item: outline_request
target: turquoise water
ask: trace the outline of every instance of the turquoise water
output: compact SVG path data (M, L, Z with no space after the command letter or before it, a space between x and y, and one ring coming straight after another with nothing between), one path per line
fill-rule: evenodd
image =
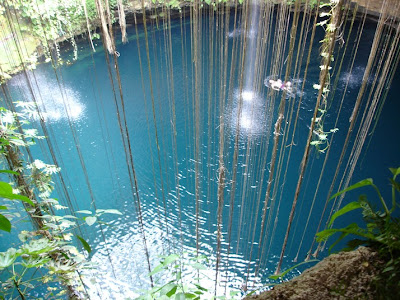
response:
M60 67L56 71L61 83L55 78L55 71L47 64L40 65L29 75L39 106L47 110L46 125L51 129L49 139L53 145L75 210L93 209L92 199L81 162L84 164L97 208L115 208L123 212L122 216L106 216L103 220L112 226L104 226L105 242L101 239L100 226L87 227L84 232L93 250L91 260L99 265L87 277L95 276L96 282L88 281L95 299L119 299L123 296L134 297L148 282L146 264L117 116L117 112L104 54L100 46L92 55L88 45L81 43L80 59L73 64ZM147 243L153 267L158 263L157 255L181 251L181 232L185 251L196 251L195 178L194 113L190 48L190 24L185 22L186 52L182 53L181 43L182 37L179 21L174 21L172 29L173 66L176 119L177 159L182 220L180 227L176 181L176 169L172 130L172 106L164 45L164 31L152 28L149 41L155 100L154 105L155 123L153 119L144 37L140 34L140 52L143 64L144 94L141 79L137 47L133 27L128 30L130 43L118 46L120 71L128 125L143 214ZM244 102L240 127L239 150L229 268L225 266L228 245L229 207L232 188L229 184L225 190L225 204L223 210L222 274L228 278L221 278L221 287L227 282L229 287L239 289L243 283L250 263L250 281L258 284L266 282L266 277L275 271L285 233L313 108L317 95L311 84L317 82L319 74L318 46L313 54L303 96L295 142L283 191L280 182L273 206L268 207L273 213L268 225L268 237L264 250L270 255L262 260L259 275L254 274L258 249L262 205L265 195L273 136L266 124L277 121L276 111L269 113L264 101L268 98L268 88L264 86L248 102ZM218 149L218 113L222 109L226 126L225 135L227 182L232 181L234 144L239 94L237 77L234 83L232 103L222 107L218 107L218 79L213 80L211 107L208 106L208 79L206 75L200 95L201 141L200 158L200 218L201 252L210 257L211 270L216 257ZM344 71L339 80L335 98L326 121L327 128L333 124L341 95L348 78L350 83L328 164L320 188L309 227L298 256L299 262L305 257L313 238L347 130L348 122L363 74L374 29L374 24L367 24L353 72L349 74ZM362 157L354 176L353 182L366 177L374 177L379 186L387 187L388 167L399 167L399 142L396 138L396 129L400 127L400 121L396 116L398 105L396 98L400 88L400 76L397 72L379 123L369 147ZM325 154L317 155L314 150L306 173L285 257L283 268L293 265L292 259L296 256ZM22 73L8 82L14 101L32 101L26 79ZM35 156L50 164L51 160L45 141L32 149ZM207 29L203 31L204 74L209 74ZM56 196L66 203L58 179ZM254 223L256 228L252 259L249 263ZM264 74L266 78L271 75L267 64ZM182 66L182 56L186 59L187 69ZM319 30L315 44L323 37ZM32 120L32 125L41 128L36 120ZM114 270L114 275L107 254L107 248ZM271 232L275 225L275 235L271 241ZM269 138L270 145L267 151L265 144ZM276 96L276 107L282 98ZM230 45L237 36L232 34ZM257 211L258 198L262 203ZM157 128L159 152L156 143ZM247 161L248 145L251 150ZM278 208L279 217L274 225ZM218 78L218 71L213 75Z

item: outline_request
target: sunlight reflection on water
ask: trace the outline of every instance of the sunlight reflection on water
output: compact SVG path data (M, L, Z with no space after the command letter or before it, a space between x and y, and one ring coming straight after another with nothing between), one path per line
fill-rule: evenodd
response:
M76 90L64 83L62 87L54 80L54 76L49 76L40 72L36 72L34 73L28 73L30 85L26 83L21 74L19 80L13 81L14 87L20 89L24 95L30 95L29 99L36 99L39 111L37 111L33 102L31 115L35 120L39 120L39 113L45 121L56 122L69 119L71 121L76 121L82 119L85 114L85 106L82 102L80 93Z

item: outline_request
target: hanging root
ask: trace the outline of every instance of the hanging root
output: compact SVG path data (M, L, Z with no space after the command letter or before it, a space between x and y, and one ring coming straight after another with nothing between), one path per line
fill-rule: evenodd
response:
M114 52L114 48L111 37L110 36L107 25L107 21L106 21L104 9L102 4L102 0L96 0L96 4L98 16L100 17L102 30L103 34L104 45L110 54L113 54Z
M126 33L126 21L125 17L124 6L122 0L118 0L117 2L118 8L118 12L119 22L121 30L122 36L122 41L124 44L128 41Z

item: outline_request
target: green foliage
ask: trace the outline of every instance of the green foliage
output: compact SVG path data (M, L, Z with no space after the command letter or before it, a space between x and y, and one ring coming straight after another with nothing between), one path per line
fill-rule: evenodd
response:
M400 172L400 168L390 168L393 176L390 180L392 192L392 206L390 211L378 188L371 179L365 179L333 195L331 199L335 198L349 191L363 187L370 186L375 190L382 207L382 211L377 210L368 200L365 195L359 196L358 200L351 202L336 212L331 218L329 225L330 227L337 218L352 212L357 209L361 209L363 218L367 227L361 227L357 224L353 223L343 228L329 228L322 231L317 234L317 242L325 241L336 233L340 233L340 235L334 243L330 246L329 251L339 242L348 236L352 235L359 237L348 242L348 246L342 250L347 251L352 250L361 245L366 245L371 247L377 251L380 257L385 263L384 268L378 277L375 282L378 294L384 299L398 299L400 296L400 222L399 218L395 216L396 210L400 204L396 202L396 193L400 192L399 185L396 179Z
M269 278L275 280L281 279L285 277L289 272L296 268L297 268L302 265L308 263L316 262L320 260L317 259L311 259L313 260L304 261L297 264L293 266L278 274L270 275Z
M334 58L332 54L331 48L336 39L336 34L335 34L339 21L340 11L339 2L335 0L320 1L320 8L325 8L330 11L320 13L320 18L326 18L317 24L317 25L322 27L325 31L324 39L320 41L321 45L320 53L321 59L319 83L312 86L321 96L318 111L315 118L311 119L314 124L313 139L310 143L310 145L315 146L319 153L324 153L330 145L328 137L329 135L338 131L338 128L333 128L328 131L324 130L324 120L329 106L328 103L328 98L330 91L330 81L331 77L330 70L332 69L330 65ZM312 8L316 3L312 1L310 4Z
M91 251L92 251L90 246L85 239L84 240L81 236L77 235L78 240L81 242L85 250L89 253L91 253Z
M30 231L22 231L18 233L18 237L21 242L16 248L10 248L4 252L0 252L0 270L2 274L2 282L0 288L0 299L8 299L15 298L18 294L21 299L35 297L29 292L39 285L49 284L49 294L44 298L51 298L60 299L66 293L73 293L78 300L84 296L81 280L77 272L92 266L73 244L79 241L84 249L90 254L92 250L89 244L83 237L77 235L74 239L74 230L83 224L93 225L103 214L121 214L117 209L98 209L94 214L90 211L82 211L89 215L86 219L70 215L57 215L55 211L67 209L67 207L60 205L57 200L51 197L53 186L52 176L61 170L57 166L46 164L38 159L30 163L25 162L20 150L34 144L36 139L42 138L35 129L25 129L23 125L28 124L27 116L33 115L29 105L18 104L22 109L24 113L14 113L0 107L0 156L11 170L0 170L2 176L9 176L11 183L0 181L0 198L4 199L0 209L0 230L17 235L12 229L21 220L21 216L18 212L22 206L9 205L9 201L21 201L28 215L34 224L34 229ZM39 268L44 271L37 272Z
M160 262L149 274L155 281L155 286L149 290L145 290L142 295L137 299L223 299L229 299L224 296L214 297L212 291L208 289L205 283L207 281L212 283L214 281L206 275L211 271L207 267L208 261L207 257L203 255L195 257L190 256L187 252L181 255L173 254L166 256L160 256ZM232 291L229 297L234 297L239 291ZM158 283L162 281L162 285Z
M94 215L90 210L80 210L75 213L88 215L90 216L84 216L83 219L87 224L87 225L91 226L97 222L98 221L102 223L105 223L100 221L99 221L101 216L104 214L113 214L122 215L122 213L116 209L97 209Z
M0 230L6 231L7 232L11 232L11 223L4 215L0 214Z
M182 258L182 257L176 254L172 254L168 256L160 256L160 263L148 274L151 276L159 275L155 286L151 289L147 291L140 297L137 299L200 299L201 294L202 295L209 291L200 285L201 279L195 280L197 271L207 269L202 263L207 262L207 258L203 256L189 258L185 263ZM183 269L191 268L190 269L191 276L186 276L186 279L182 277ZM164 278L167 277L167 283L160 285L156 284Z

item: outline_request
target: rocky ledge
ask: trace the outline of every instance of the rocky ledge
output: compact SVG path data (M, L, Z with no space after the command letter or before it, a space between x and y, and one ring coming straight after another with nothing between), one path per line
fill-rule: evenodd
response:
M271 290L264 292L259 295L250 296L244 299L280 299L301 300L342 299L375 299L379 298L373 284L374 280L381 270L383 263L378 257L378 254L369 248L365 247L361 247L356 250L349 252L342 252L331 255L326 258L313 267L304 271L301 275L287 282L274 286Z

